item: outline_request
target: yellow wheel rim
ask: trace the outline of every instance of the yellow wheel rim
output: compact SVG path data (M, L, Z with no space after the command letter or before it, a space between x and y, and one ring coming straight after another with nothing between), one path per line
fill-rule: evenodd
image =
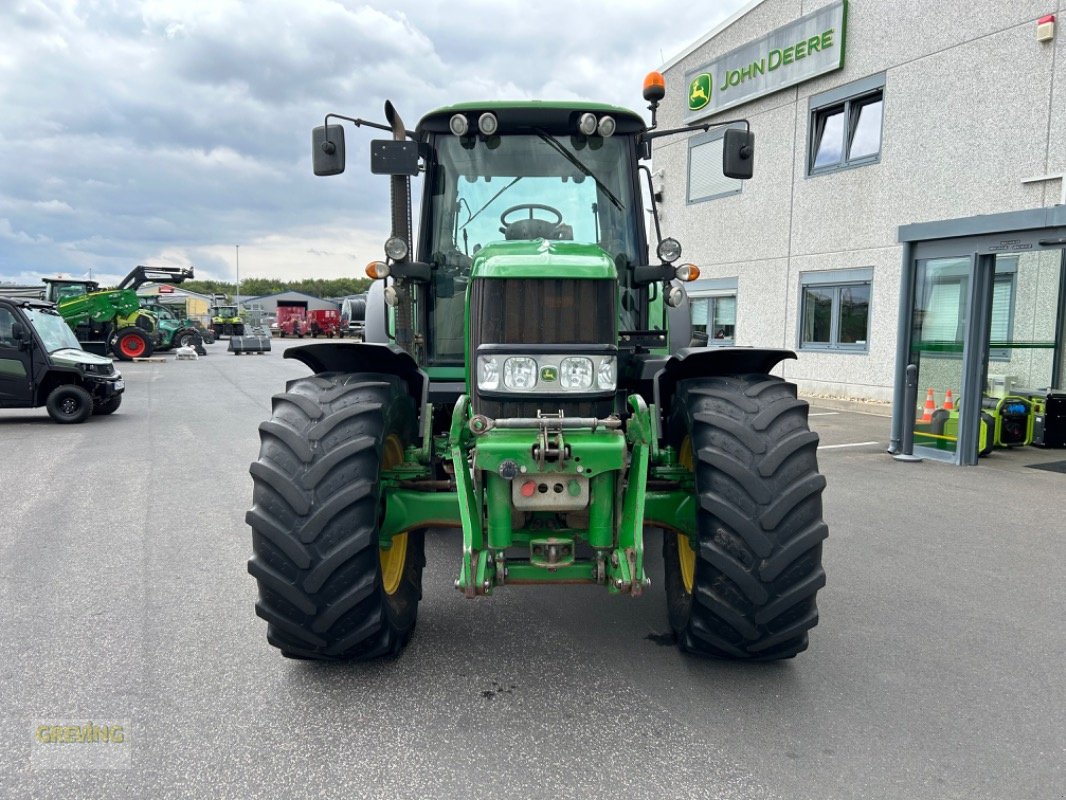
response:
M679 567L685 591L689 594L693 593L696 562L696 554L691 545L688 535L678 532L677 537L677 547ZM693 450L690 438L686 436L682 443L678 457L679 465L693 472L694 464Z
M379 548L379 554L383 587L387 595L393 595L399 588L403 576L406 558L408 533L393 535L391 546L387 548ZM384 444L381 468L386 470L403 461L403 444L397 435L393 434L387 437Z

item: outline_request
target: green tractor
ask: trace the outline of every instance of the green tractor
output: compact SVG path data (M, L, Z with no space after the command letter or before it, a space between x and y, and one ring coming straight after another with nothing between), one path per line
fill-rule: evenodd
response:
M178 316L173 308L141 298L140 303L142 308L156 316L159 322L160 342L159 350L167 350L182 346L201 348L204 341L202 334L189 319Z
M398 653L413 634L421 588L426 531L448 526L462 531L455 588L469 599L527 584L590 584L636 598L647 590L645 528L662 528L667 619L683 652L728 659L776 661L806 650L809 630L817 624L816 593L825 583L820 554L826 536L815 434L794 385L768 373L792 351L694 345L682 282L699 273L692 265L677 266L681 245L656 233L657 259L649 258L642 189L652 139L711 126L658 130L654 121L663 83L651 76L645 88L653 123L626 109L590 103L494 102L456 105L429 113L409 132L390 103L385 106L387 125L329 115L312 136L315 173L328 176L344 171L344 129L330 117L387 130L393 137L371 143L371 171L392 176L392 235L385 244L386 259L369 264L368 341L311 344L286 350L315 374L291 381L273 400L273 417L260 426L261 450L252 467L252 574L259 584L257 614L267 622L267 641L293 659L358 660ZM723 173L740 180L752 175L753 136L745 123L724 132ZM419 240L412 239L409 178L423 175Z
M211 328L216 339L226 336L240 336L244 334L244 323L239 313L238 305L219 305L211 307Z

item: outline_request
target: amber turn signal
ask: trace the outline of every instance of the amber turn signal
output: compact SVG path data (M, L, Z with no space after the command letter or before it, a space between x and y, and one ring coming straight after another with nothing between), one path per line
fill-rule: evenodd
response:
M697 280L700 275L700 270L696 265L690 263L678 266L675 272L677 279L686 282Z
M382 261L371 261L366 267L366 275L372 279L384 279L389 275L390 271L388 264Z

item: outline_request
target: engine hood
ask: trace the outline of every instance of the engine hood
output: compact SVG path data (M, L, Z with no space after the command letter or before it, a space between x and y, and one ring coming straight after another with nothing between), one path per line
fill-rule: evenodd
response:
M473 260L472 278L539 278L554 279L563 278L617 280L617 272L614 262L605 250L594 244L541 239L531 240L501 241L488 244L477 253Z
M57 366L74 367L81 365L88 365L112 367L112 359L79 349L71 348L64 348L50 353L50 358Z

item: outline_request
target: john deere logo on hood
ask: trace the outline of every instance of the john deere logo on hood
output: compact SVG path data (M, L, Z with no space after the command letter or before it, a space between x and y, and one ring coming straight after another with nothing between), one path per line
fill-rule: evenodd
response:
M701 109L709 103L711 98L713 87L710 73L701 73L694 78L690 83L688 104L689 110L695 111Z

